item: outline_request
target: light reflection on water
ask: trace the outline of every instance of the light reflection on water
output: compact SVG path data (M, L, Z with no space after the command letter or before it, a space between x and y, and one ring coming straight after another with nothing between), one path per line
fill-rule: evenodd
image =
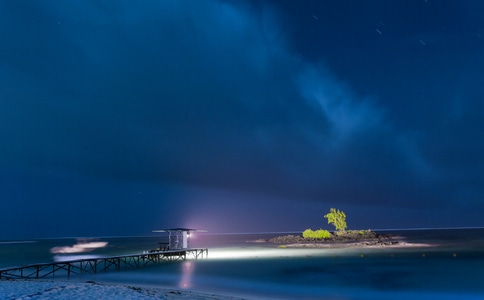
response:
M181 263L182 267L182 272L180 281L178 285L179 288L185 289L189 289L193 287L192 284L192 277L195 271L195 266L196 266L195 262L189 261L184 261Z
M257 239L258 235L216 236L200 236L195 239L195 247L209 247L208 259L192 261L165 263L154 266L117 272L94 274L70 279L84 281L88 280L124 283L130 285L145 285L205 291L223 291L234 294L252 293L269 297L276 295L280 299L313 299L321 297L347 299L437 299L484 299L484 287L481 282L484 277L484 230L465 235L460 232L413 232L409 235L402 233L408 243L420 243L427 242L438 247L393 248L377 249L351 248L300 249L279 248L275 245L246 242ZM42 258L53 259L49 251L51 247L61 244L70 244L63 240L43 240L33 244L0 244L0 261L4 266L12 261L8 258L37 262ZM95 250L88 254L103 256L139 253L157 244L158 237L145 238L119 238L103 239L110 243L107 247Z
M480 284L483 277L484 262L481 258L463 253L456 257L446 251L409 251L405 249L382 250L368 249L345 249L341 253L336 249L323 249L325 254L317 253L317 249L270 249L257 247L240 250L216 248L212 250L209 259L179 263L162 264L151 268L92 276L93 280L120 282L165 287L187 288L202 291L218 290L238 294L252 293L260 295L275 295L279 298L295 299L296 295L300 299L313 299L325 295L348 297L342 299L397 299L401 296L420 295L427 295L428 298L399 298L401 299L433 299L430 297L445 294L446 298L437 299L472 299L475 295L484 296L484 287ZM224 256L217 254L227 252Z
M55 262L66 262L79 260L88 259L97 259L102 257L98 255L54 255L53 259L54 259Z

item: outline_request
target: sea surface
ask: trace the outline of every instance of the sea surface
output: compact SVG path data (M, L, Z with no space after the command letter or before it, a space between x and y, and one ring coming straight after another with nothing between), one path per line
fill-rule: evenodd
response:
M138 269L72 276L70 280L120 283L135 286L154 286L261 298L266 299L484 299L484 229L434 229L430 230L398 230L377 232L397 235L408 243L421 246L406 248L332 248L304 249L282 248L274 244L258 243L254 241L289 233L225 234L198 233L191 236L189 246L193 248L209 248L208 257L203 259L164 263ZM0 268L67 259L140 253L157 247L158 242L167 240L165 235L142 237L116 237L41 239L18 241L0 241ZM95 243L105 246L76 252L75 244ZM65 247L74 253L52 253L52 249L61 249Z

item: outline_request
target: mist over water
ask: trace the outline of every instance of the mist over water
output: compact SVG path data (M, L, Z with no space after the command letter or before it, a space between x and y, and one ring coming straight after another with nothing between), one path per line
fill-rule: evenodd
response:
M90 275L74 276L71 280L110 282L132 285L165 287L245 295L293 299L380 299L482 299L484 292L482 281L484 273L484 229L447 229L443 230L411 230L394 232L410 243L423 243L433 245L429 247L365 249L361 248L301 249L280 248L272 244L254 242L255 240L273 237L278 234L198 234L191 237L190 247L205 247L209 249L209 258L160 264L139 269L131 269L120 272L109 272ZM76 243L76 239L44 240L0 243L0 267L53 260L54 255L49 250L53 247ZM162 237L99 238L108 243L107 247L95 249L85 255L109 256L141 252L155 247Z

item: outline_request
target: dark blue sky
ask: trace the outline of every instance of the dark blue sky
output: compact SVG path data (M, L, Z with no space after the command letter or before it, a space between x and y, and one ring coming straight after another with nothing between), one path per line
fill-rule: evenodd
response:
M0 212L0 238L150 234L156 228L188 226L219 232L275 231L329 228L323 216L332 206L346 211L350 228L390 228L468 226L484 226L484 138L484 2L455 0L345 1L241 1L234 0L180 1L42 1L0 1Z

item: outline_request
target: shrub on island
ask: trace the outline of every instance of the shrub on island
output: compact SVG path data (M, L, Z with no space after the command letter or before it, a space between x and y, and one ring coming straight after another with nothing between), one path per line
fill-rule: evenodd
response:
M306 229L302 234L302 235L304 238L317 239L327 239L331 238L331 234L329 231L320 229L315 231L314 231L311 229Z

